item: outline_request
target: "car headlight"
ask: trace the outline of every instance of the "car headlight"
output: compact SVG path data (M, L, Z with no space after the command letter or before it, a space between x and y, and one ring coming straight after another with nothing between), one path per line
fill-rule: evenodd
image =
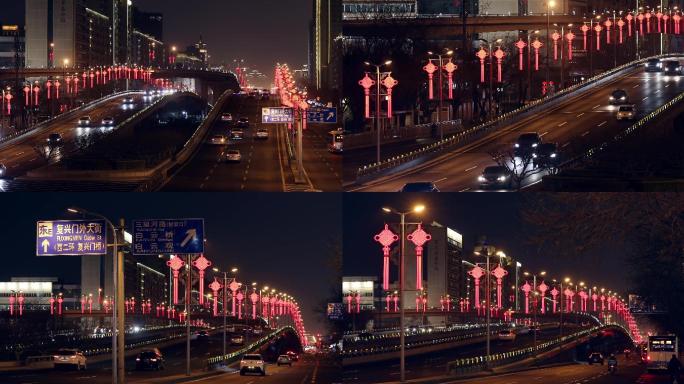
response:
M508 178L505 176L501 176L496 179L501 182L502 182L506 180Z
M486 181L485 177L481 175L481 176L478 177L478 179L481 183L482 182Z
M557 156L557 154L555 153L553 153L549 156L552 158L556 158Z
M612 96L610 96L610 100L614 100L615 98Z
M622 98L621 96L621 100L624 100L622 101L626 100L626 98L624 95Z
M533 146L531 147L536 148L538 145L538 143L535 143L531 145Z
M520 146L517 142L515 145L515 148L519 148Z

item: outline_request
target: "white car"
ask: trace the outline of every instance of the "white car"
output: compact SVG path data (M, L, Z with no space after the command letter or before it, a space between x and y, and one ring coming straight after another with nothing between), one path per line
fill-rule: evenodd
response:
M266 375L266 364L264 360L261 355L257 354L245 354L242 358L240 362L240 375L244 375L247 373L260 373L262 377Z
M500 340L511 341L515 341L516 337L516 334L510 330L501 330L498 334L498 339Z
M226 144L228 140L227 140L226 136L222 135L215 135L210 139L211 144L218 145L222 145Z
M0 164L0 178L4 177L7 173L7 169L5 165L1 163Z
M90 116L84 116L80 118L79 117L78 124L80 126L90 126L91 122L91 120Z
M106 117L104 118L103 118L101 123L103 127L104 126L113 126L115 125L115 121L113 117Z
M280 355L277 360L277 364L278 366L285 365L292 366L292 362L291 358L287 355Z
M256 133L256 138L259 139L268 139L269 137L269 133L267 129L261 128L262 129L258 129Z
M233 120L232 114L230 113L223 113L221 116L221 121L226 122L232 122Z
M227 150L223 155L223 157L224 161L229 162L240 162L241 160L241 152L238 150Z
M621 105L623 106L619 106L617 112L616 116L617 120L634 120L636 117L636 109L635 105Z
M130 97L125 97L123 101L124 104L133 104L134 102L134 98L129 96Z
M236 335L236 336L231 337L230 341L231 345L236 346L240 346L244 345L244 337L240 335Z
M53 360L55 368L66 366L73 366L76 370L87 369L87 361L85 356L79 350L75 349L60 349L53 355Z

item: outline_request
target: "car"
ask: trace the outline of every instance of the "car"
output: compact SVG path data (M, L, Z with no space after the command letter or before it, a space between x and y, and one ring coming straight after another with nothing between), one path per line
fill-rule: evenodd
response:
M678 76L682 74L682 68L678 60L668 60L664 62L663 69L665 75L676 76Z
M61 134L57 133L53 133L49 135L47 139L47 143L52 146L54 146L61 145L62 141L62 137Z
M263 333L263 329L259 326L255 326L253 330L253 334L256 335L261 335Z
M237 123L238 128L239 127L244 128L248 128L249 126L249 119L245 117L240 117Z
M536 132L534 133L527 133L521 134L514 145L514 154L519 157L526 156L531 156L534 152L537 146L541 144L542 142L541 136Z
M269 132L268 130L264 128L261 128L257 130L256 134L256 138L259 139L268 139L269 137Z
M536 168L547 168L556 166L559 162L559 158L557 150L557 143L543 143L539 145L533 155L533 163Z
M288 351L286 354L289 356L291 361L297 361L299 360L299 356L296 352L292 351Z
M625 120L634 120L636 117L636 106L634 105L621 105L620 107L619 105L616 115L616 117L618 121Z
M288 355L284 354L285 355L280 355L277 360L277 366L285 365L292 366L292 361Z
M439 192L438 187L432 182L415 182L411 183L407 183L398 191L401 192Z
M233 335L230 340L230 344L236 346L240 346L244 345L244 337L241 335Z
M663 69L663 65L660 59L654 58L653 59L649 59L645 64L645 68L646 72L662 72Z
M479 184L482 189L493 188L511 188L512 184L512 175L510 171L506 167L502 166L490 166L485 168L482 174L478 178Z
M499 340L510 341L515 341L516 337L516 335L513 331L509 330L501 330L498 334L498 338Z
M201 330L197 332L197 339L200 340L207 340L209 337L209 333L205 330Z
M233 121L233 117L231 113L223 113L221 116L221 121L224 122L231 122Z
M592 352L588 357L589 366L595 363L599 363L604 366L605 360L602 354L598 352Z
M142 351L136 356L136 370L157 370L164 369L164 359L162 353L156 348Z
M244 136L244 131L241 129L233 129L231 132L230 140L243 140Z
M7 167L2 163L0 163L0 178L6 176L7 172Z
M59 350L54 354L53 359L54 367L57 368L66 367L70 366L76 369L76 370L87 369L87 359L80 350L76 349L70 349L64 348Z
M226 136L222 135L215 135L210 139L210 143L214 145L222 145L226 144L228 140L227 140Z
M113 117L106 117L104 118L103 118L101 123L103 127L104 126L113 126L115 125L115 121Z
M240 369L240 375L244 375L247 373L260 373L262 377L266 375L266 364L264 360L261 355L257 354L245 354L242 358L239 365Z
M223 158L225 162L240 162L241 160L241 152L238 150L229 150L225 152L224 151Z
M123 98L123 103L126 104L133 104L134 102L134 98L130 96Z
M628 104L629 102L628 94L624 90L620 89L615 89L611 94L609 98L609 101L610 105L619 105Z
M78 126L84 127L85 126L90 126L91 122L91 117L89 116L82 116L82 117L78 119Z

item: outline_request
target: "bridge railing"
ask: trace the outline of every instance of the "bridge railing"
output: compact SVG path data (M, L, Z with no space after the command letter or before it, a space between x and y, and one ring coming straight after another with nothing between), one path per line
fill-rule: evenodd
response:
M288 326L284 326L246 346L239 350L223 355L214 356L207 359L207 369L213 369L220 365L229 365L241 359L242 355L253 351L259 348L285 332L288 331L298 334L295 328Z
M447 363L447 375L458 375L480 371L486 368L501 366L521 361L526 359L551 350L560 346L563 344L578 340L580 338L588 336L606 327L607 326L597 326L578 332L541 343L536 346L519 349L512 351L495 354L488 356L477 356L459 359Z
M653 58L680 57L682 53L675 53L644 58L630 62L607 71L558 92L550 96L535 100L526 105L504 114L492 120L468 129L432 144L385 160L360 167L357 171L357 181L362 179L409 162L421 157L435 156L455 147L469 144L481 138L485 135L509 123L514 118L518 119L527 117L542 108L550 108L568 99L577 96L573 93L603 84L612 80L616 75L633 70Z

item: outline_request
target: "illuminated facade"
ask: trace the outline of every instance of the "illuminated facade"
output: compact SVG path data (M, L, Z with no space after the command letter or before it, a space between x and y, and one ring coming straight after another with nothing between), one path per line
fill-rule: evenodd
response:
M26 0L25 18L26 42L26 67L31 68L43 68L48 66L48 48L49 44L48 39L48 0Z
M7 310L10 296L21 292L25 299L25 306L26 310L39 310L44 311L49 309L49 301L50 297L56 297L61 293L65 299L63 304L65 308L75 308L81 293L80 285L74 284L66 284L62 282L56 277L13 277L7 282L0 282L0 309Z
M372 276L345 276L342 280L342 293L344 298L350 293L360 295L360 310L374 310L376 297L375 293L376 277Z
M318 90L330 90L339 89L341 82L341 44L342 22L342 0L314 0L314 15L310 33L310 56L308 68L311 84Z
M448 295L454 301L465 296L467 289L467 281L465 271L465 266L462 262L463 258L463 239L461 234L450 228L443 226L438 223L434 223L425 229L433 236L427 246L426 269L427 280L426 285L429 305L434 306L438 305L441 297Z
M13 68L17 67L21 68L25 66L25 44L24 31L18 25L3 25L0 29L0 68Z

